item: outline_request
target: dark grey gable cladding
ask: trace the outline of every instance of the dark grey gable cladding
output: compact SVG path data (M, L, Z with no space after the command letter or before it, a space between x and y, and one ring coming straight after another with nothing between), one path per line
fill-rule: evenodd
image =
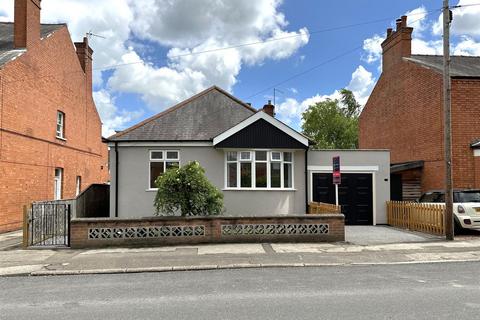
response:
M219 148L269 148L286 149L307 149L308 147L263 119L259 119L231 136L220 142L214 147Z
M109 138L112 141L209 141L219 134L234 126L254 114L256 110L243 103L229 94L217 87L212 87L151 118L144 121Z

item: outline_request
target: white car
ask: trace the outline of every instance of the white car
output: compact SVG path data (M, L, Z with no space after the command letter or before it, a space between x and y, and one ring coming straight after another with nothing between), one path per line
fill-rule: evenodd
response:
M480 230L480 190L466 189L468 190L454 190L453 195L453 200L454 204L453 208L454 214L455 227L458 231L462 228L467 229L476 229ZM423 194L418 201L420 203L445 203L445 195L444 191L439 190L437 191L430 191Z

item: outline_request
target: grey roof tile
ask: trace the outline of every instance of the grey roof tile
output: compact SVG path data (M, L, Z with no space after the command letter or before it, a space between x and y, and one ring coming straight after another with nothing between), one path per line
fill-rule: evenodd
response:
M14 24L11 22L0 22L0 66L10 61L15 58L19 55L26 51L24 49L14 49ZM64 24L41 24L41 37L43 38L66 25Z
M451 60L450 71L452 77L480 77L480 56L451 56ZM438 72L443 72L443 56L437 55L411 55L411 57L405 59L412 62L420 64L426 67L432 68Z
M254 114L256 110L216 86L214 86L150 118L136 125L114 135L109 138L110 141L209 141L219 134L239 123Z

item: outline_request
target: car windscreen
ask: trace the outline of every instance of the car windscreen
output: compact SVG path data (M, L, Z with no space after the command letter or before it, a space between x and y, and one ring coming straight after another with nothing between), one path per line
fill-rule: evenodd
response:
M423 195L422 196L419 200L419 202L424 203L441 203L445 201L444 198L444 194L443 194L439 192L430 192L432 193L427 193Z
M459 203L478 202L480 202L480 191L464 191L460 192L455 192L454 195L454 202Z

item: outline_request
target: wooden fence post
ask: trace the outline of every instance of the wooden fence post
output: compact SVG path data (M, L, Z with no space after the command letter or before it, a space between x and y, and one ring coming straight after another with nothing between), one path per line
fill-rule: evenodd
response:
M23 241L22 246L25 248L27 248L29 244L28 245L29 233L29 226L28 207L29 206L25 205L23 207Z

